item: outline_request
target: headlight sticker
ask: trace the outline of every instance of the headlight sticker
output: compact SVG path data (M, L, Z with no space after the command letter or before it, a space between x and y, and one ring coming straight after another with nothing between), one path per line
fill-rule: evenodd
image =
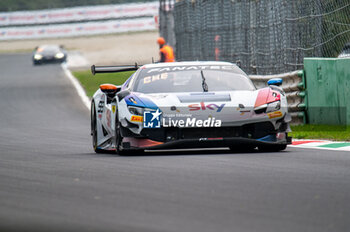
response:
M275 118L282 117L283 115L284 114L280 111L276 111L276 112L269 113L267 114L270 119Z

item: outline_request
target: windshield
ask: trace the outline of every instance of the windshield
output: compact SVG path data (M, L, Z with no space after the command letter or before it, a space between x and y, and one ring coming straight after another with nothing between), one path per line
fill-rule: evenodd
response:
M255 88L251 81L244 75L234 72L231 70L196 70L174 71L169 71L169 69L163 68L164 72L161 71L157 72L151 72L147 69L141 71L135 84L133 91L145 93L156 93L179 92L203 92L222 91L245 90L255 90Z
M60 48L57 46L41 46L43 47L39 47L37 51L38 52L54 53L56 53L60 51Z

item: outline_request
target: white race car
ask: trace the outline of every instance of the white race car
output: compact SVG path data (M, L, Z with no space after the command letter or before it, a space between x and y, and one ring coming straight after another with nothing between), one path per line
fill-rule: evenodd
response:
M249 150L257 148L264 151L283 151L292 140L288 135L291 118L288 112L286 95L278 85L282 84L282 79L273 79L268 82L269 87L257 90L247 75L238 67L234 64L226 62L175 62L171 63L148 64L140 67L134 66L92 66L92 73L117 72L135 70L136 72L121 86L102 84L93 96L91 104L91 132L95 152L114 151L120 154L131 154L136 151L161 149L224 147L228 147L234 150Z

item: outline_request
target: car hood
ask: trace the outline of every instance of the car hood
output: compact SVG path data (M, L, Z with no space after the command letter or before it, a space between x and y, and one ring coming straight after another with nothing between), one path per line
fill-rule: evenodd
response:
M44 51L37 53L42 55L45 56L54 56L58 53L64 53L60 51L48 50L44 50Z
M185 119L190 117L203 120L210 118L220 119L224 123L246 121L262 118L262 115L258 115L254 113L254 105L256 101L258 93L258 89L257 91L235 91L190 93L166 93L148 94L136 93L135 96L143 103L145 108L158 109L162 112L162 117L167 118Z

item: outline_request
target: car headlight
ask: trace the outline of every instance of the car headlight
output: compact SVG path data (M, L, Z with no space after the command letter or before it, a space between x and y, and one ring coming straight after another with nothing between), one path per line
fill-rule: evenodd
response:
M60 52L61 53L57 53L55 56L55 58L60 59L64 57L64 54Z
M272 112L276 111L280 109L280 101L277 101L267 104L266 111L266 113L271 112Z
M144 108L131 106L128 106L128 109L131 114L136 115L143 116Z
M35 60L39 60L43 58L44 57L40 54L35 54L34 57Z
M279 110L281 105L280 101L276 101L274 102L262 105L258 107L254 108L255 113L259 114L263 113L267 113L272 112Z

